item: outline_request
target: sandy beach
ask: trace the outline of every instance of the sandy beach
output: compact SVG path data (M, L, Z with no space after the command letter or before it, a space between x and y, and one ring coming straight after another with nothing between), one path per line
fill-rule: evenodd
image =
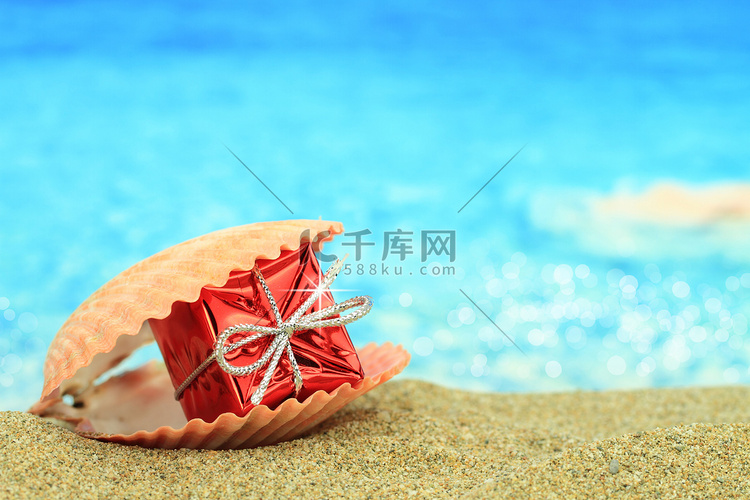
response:
M227 451L143 449L84 439L39 418L20 412L0 412L0 498L288 498L294 496L301 498L402 498L408 496L432 498L746 498L750 491L750 387L693 388L542 394L480 394L449 389L418 381L392 381L349 405L307 436L293 441L259 449Z

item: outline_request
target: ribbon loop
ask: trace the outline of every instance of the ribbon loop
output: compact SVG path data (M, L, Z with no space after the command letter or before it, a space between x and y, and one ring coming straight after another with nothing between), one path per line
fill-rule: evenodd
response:
M328 289L342 268L344 260L337 260L327 271L319 284L301 306L296 309L286 321L283 320L275 300L259 269L255 267L255 274L270 304L276 323L275 327L241 324L228 327L220 333L214 346L214 351L185 380L175 391L174 397L177 401L190 383L215 360L223 371L234 376L246 376L267 365L263 378L251 397L251 402L255 405L260 404L267 388L285 350L292 367L295 387L295 396L301 390L303 383L302 376L292 349L291 340L295 332L332 326L341 326L357 320L369 313L373 305L372 297L366 296L358 296L311 313L304 314L327 288ZM268 336L273 336L273 340L261 357L253 363L243 366L232 365L226 360L226 355L238 349ZM253 334L231 344L227 344L228 339L234 335L243 333ZM355 308L355 310L343 315L339 313Z

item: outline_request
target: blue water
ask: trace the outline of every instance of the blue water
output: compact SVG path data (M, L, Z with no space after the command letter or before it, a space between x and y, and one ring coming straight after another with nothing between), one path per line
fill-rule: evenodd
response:
M612 238L611 227L580 216L581 200L624 190L641 191L664 179L694 187L750 180L750 40L745 24L749 9L734 2L642 2L606 6L596 2L418 2L362 5L332 2L236 5L232 3L104 2L2 2L0 11L0 409L24 409L39 396L45 350L60 325L81 301L118 272L163 248L213 230L254 221L320 217L343 221L348 231L371 230L360 263L379 272L339 277L336 287L373 295L377 310L350 329L356 343L389 340L402 343L415 354L406 374L453 386L491 390L549 390L748 382L747 320L750 316L750 243L742 232L731 241L712 227L674 230L634 229L625 248ZM435 278L420 275L419 235L421 230L456 230L456 262L441 256L428 261L456 269ZM413 255L382 257L385 231L413 231ZM287 204L293 215L230 155L227 145ZM458 214L458 210L523 146L519 155ZM402 276L382 275L382 264L403 266ZM515 348L480 311L487 313L519 346ZM329 251L352 253L344 236Z

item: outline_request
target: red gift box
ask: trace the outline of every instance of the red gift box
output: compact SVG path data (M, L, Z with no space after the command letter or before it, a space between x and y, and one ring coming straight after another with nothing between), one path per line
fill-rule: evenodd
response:
M299 249L282 251L280 257L274 260L258 259L255 265L262 278L254 271L233 271L224 287L205 286L194 303L175 302L168 318L149 321L175 388L179 388L193 375L194 379L185 386L179 398L187 419L200 418L209 422L227 411L242 416L255 406L250 400L261 384L267 370L273 370L268 386L262 393L261 403L272 409L293 396L302 401L318 390L331 391L347 382L353 385L365 376L346 329L343 325L297 330L291 336L289 343L302 378L302 386L298 392L295 383L295 371L286 349L279 358L277 367L267 363L247 375L232 375L210 358L214 353L217 340L225 329L238 325L251 325L242 332L230 334L226 344L233 344L254 335L253 327L276 328L278 322L263 285L264 280L277 305L281 317L285 322L321 286L322 272L311 245L303 242ZM272 347L275 335L267 335L223 355L231 367L243 367L259 361ZM305 313L310 314L334 305L331 292L325 289ZM193 374L203 363L207 366L197 374Z

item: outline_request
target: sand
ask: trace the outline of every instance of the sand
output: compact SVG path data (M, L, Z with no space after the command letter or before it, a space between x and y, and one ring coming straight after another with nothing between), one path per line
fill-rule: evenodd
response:
M695 388L544 394L476 394L409 380L390 382L346 407L306 437L262 449L225 451L143 449L87 440L29 414L0 411L0 498L335 498L343 495L349 498L609 498L750 498L750 423L750 387Z

